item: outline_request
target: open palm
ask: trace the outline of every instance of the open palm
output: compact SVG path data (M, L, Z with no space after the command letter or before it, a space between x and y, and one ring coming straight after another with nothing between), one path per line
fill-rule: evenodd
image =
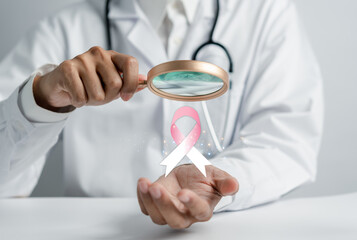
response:
M206 221L211 218L214 208L220 200L222 196L235 194L238 190L238 184L237 180L225 172L213 166L206 166L207 177L204 177L194 165L183 165L174 169L167 177L162 176L152 184L148 179L142 178L138 180L138 199L141 209L144 214L149 215L154 223L162 225L167 224L173 228L186 228L196 222Z

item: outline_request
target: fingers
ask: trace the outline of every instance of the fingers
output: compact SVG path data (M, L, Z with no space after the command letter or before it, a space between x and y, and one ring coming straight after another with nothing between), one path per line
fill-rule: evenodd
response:
M147 76L142 74L139 74L138 78L139 76L139 82L142 81L146 81L147 80ZM146 86L146 85L145 84L145 86Z
M192 223L191 219L180 212L179 211L171 200L171 199L166 189L158 183L155 183L150 186L149 191L153 201L159 211L165 220L168 225L172 228L177 229L181 229L189 227Z
M143 211L144 214L147 213L151 218L153 222L159 225L165 225L166 223L165 219L164 218L154 203L152 198L149 192L150 182L149 180L144 178L140 178L138 182L139 194L143 207L146 211Z
M69 60L71 66L75 66L74 72L78 72L83 83L86 94L88 97L87 101L89 105L101 105L109 102L121 97L125 101L129 100L138 89L139 80L139 76L138 72L139 68L137 60L133 57L112 51L107 51L99 47L93 47L86 52L80 55L76 56L73 60ZM66 69L66 73L71 72L72 69ZM121 77L119 73L123 73L123 78ZM145 76L141 76L141 78L145 78ZM71 78L68 82L72 82Z
M193 217L199 221L208 221L212 216L213 212L209 205L207 201L197 195L197 194L190 190L186 189L185 189L181 191L180 191L178 195L179 200L187 207L192 217Z
M73 62L69 61L64 61L60 66L59 68L65 73L63 79L63 83L61 84L64 90L69 94L71 99L70 100L73 106L77 108L84 106L87 102L88 100L88 96L84 86L77 70Z
M107 51L99 47L93 47L86 52L77 56L73 59L65 61L58 67L44 77L36 78L35 91L34 97L42 106L50 110L56 108L70 107L73 111L74 107L81 107L84 105L101 105L113 101L121 96L124 101L129 100L134 94L142 89L144 85L142 85L138 88L139 82L146 79L144 75L139 76L138 72L139 68L137 60L134 57L112 51ZM122 78L119 73L124 73Z
M122 72L124 77L123 81L123 85L121 90L120 93L121 98L125 101L128 101L133 95L136 91L138 86L139 80L138 82L139 78L138 72L139 68L138 62L134 57L118 53L112 51L112 60L120 72Z
M104 83L105 97L106 101L111 101L111 100L119 98L121 89L123 84L122 80L114 64L110 62L104 62L98 64L96 69L98 74L101 78Z
M148 213L146 209L142 200L142 199L139 187L139 182L138 180L137 189L137 197L140 208L142 212L146 215L148 215ZM143 188L141 185L140 188Z
M142 74L139 74L139 84L136 90L136 92L139 92L147 87L146 80L147 82L147 76Z
M239 188L239 184L237 180L233 177L229 175L224 177L219 177L215 179L214 180L216 187L216 188L221 195L223 196L232 195L238 192Z
M98 76L94 70L89 70L87 71L82 71L80 74L81 79L85 88L88 98L87 105L100 105L105 100L106 96L106 95L101 84L101 81Z
M177 229L187 228L192 224L196 222L208 221L213 216L213 209L220 199L222 195L230 195L234 194L238 191L239 187L238 181L233 177L227 173L211 165L208 169L208 175L209 181L200 182L202 180L192 179L192 181L198 181L194 190L188 189L181 189L186 186L187 177L187 172L184 173L185 177L183 181L177 177L180 173L176 172L175 182L167 178L159 178L159 180L152 184L146 179L139 179L139 197L140 195L139 203L144 214L147 213L155 223L162 224L166 223L171 227ZM185 187L191 187L189 185Z

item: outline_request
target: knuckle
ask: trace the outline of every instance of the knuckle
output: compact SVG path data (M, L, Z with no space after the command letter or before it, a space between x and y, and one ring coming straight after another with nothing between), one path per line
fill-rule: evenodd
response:
M109 87L116 89L120 89L122 86L122 81L119 79L114 79L110 81L109 80L109 84L108 82Z
M97 92L98 93L94 94L93 99L94 101L98 102L102 102L106 99L105 98L104 94Z
M79 55L74 58L80 65L80 67L86 71L89 71L91 68L90 60L91 61L88 57L87 58L85 54L80 54L82 55Z
M63 82L66 84L64 85L72 86L72 82L73 82L76 75L77 70L75 64L72 60L67 60L63 62L62 62L59 67L61 72L63 76Z
M78 61L83 63L84 62L86 61L86 57L85 56L87 55L83 54L79 54L81 55L77 55L74 59Z
M60 66L61 70L67 75L73 73L75 69L74 62L71 60L65 60Z
M105 54L105 50L102 48L98 46L95 46L91 48L90 47L89 51L91 54L97 57L100 56L104 56Z
M125 66L126 68L130 68L137 67L138 66L138 62L136 58L131 56L128 56L126 60L125 61Z

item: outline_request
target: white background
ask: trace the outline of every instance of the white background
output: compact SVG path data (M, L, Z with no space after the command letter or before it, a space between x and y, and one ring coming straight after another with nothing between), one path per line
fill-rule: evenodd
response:
M316 183L301 188L291 193L289 197L330 195L351 192L357 192L357 140L357 100L357 33L356 29L357 17L357 0L294 0L297 6L320 64L324 77L325 99L326 103L325 130L320 154L318 175ZM53 0L1 0L0 5L0 60L6 55L22 35L44 17L53 14L59 9L78 0L63 0L59 1ZM34 192L33 196L59 196L63 195L62 172L62 163L60 159L60 145L56 149L52 150L50 159L46 165L39 184Z

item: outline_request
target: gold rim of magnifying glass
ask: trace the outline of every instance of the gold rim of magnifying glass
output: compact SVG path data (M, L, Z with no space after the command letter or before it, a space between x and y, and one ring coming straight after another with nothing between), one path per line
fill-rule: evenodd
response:
M216 98L222 95L227 91L228 87L229 76L227 72L223 69L211 63L201 61L193 60L177 60L163 63L158 65L151 69L148 73L147 85L150 90L157 95L168 99L180 101L200 101L212 99ZM158 76L164 74L172 72L177 72L180 71L197 72L209 74L217 77L223 81L223 85L222 88L212 93L206 95L194 96L182 96L168 93L160 90L153 85L153 79Z

